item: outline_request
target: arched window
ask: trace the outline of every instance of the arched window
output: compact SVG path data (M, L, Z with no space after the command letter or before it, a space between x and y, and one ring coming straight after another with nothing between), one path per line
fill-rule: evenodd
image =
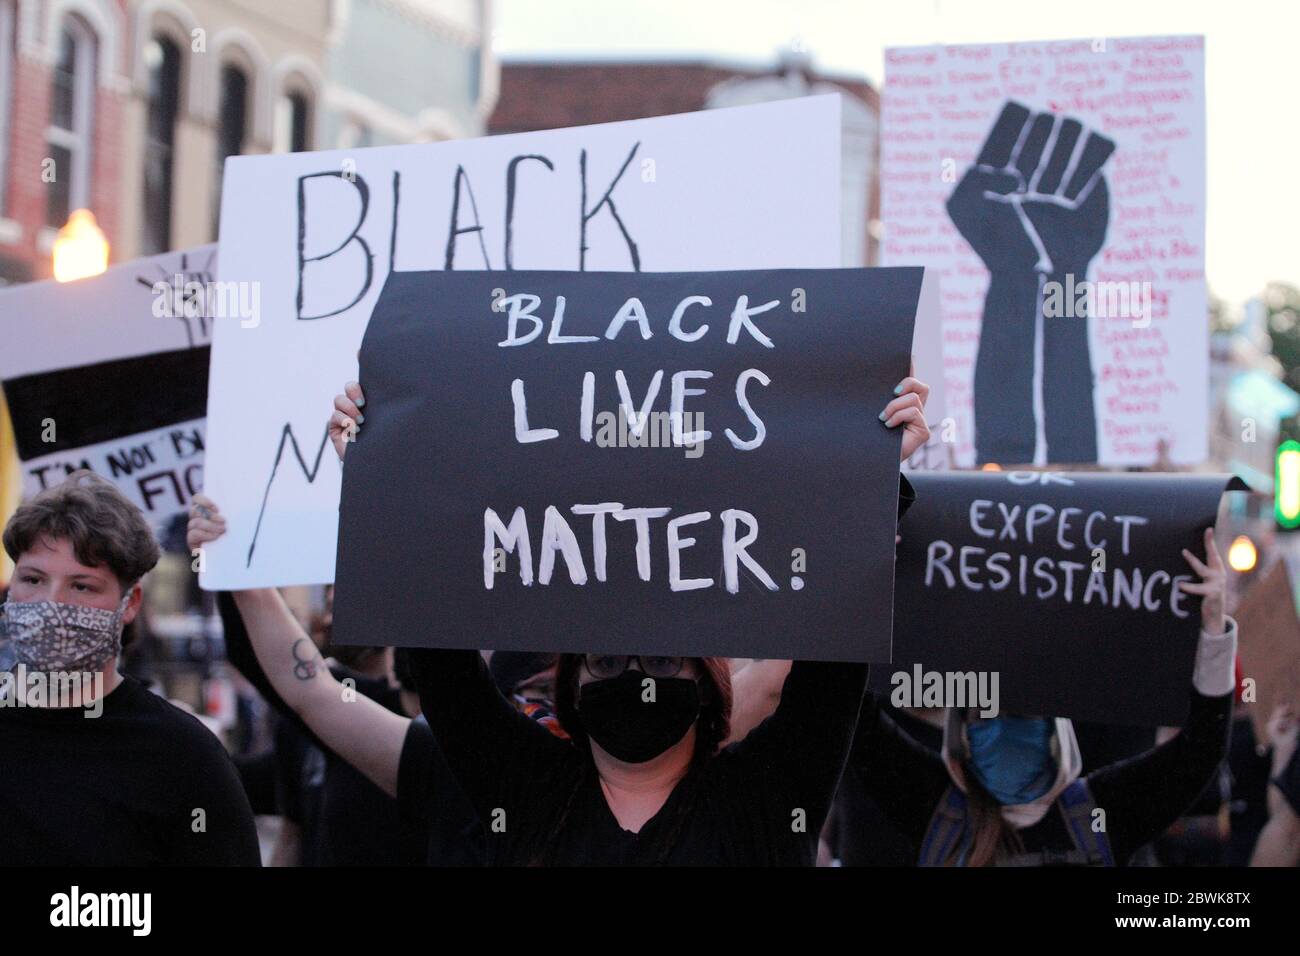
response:
M223 65L220 73L216 162L214 195L216 200L212 231L215 239L219 226L221 191L224 162L227 157L242 154L247 133L249 98L249 83L247 74L241 67L233 63Z
M48 183L46 222L50 227L62 227L72 210L90 206L89 188L93 147L92 118L94 109L96 40L94 33L78 17L68 16L62 24L52 82L50 120L46 135L49 159L53 159L52 178Z
M307 95L297 89L284 92L277 105L275 136L275 152L302 152L312 148L309 132L310 126L310 107Z
M169 250L171 246L171 222L175 133L180 94L181 60L180 48L172 39L156 35L146 46L143 52L148 73L148 99L144 165L144 208L141 253L150 255Z

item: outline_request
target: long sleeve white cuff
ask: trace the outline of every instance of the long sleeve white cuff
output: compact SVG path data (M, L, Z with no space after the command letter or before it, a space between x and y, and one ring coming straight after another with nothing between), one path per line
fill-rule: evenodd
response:
M1204 696L1217 697L1233 692L1235 688L1235 662L1238 640L1237 624L1233 618L1225 617L1227 628L1222 635L1212 635L1202 630L1198 642L1193 679L1194 688Z

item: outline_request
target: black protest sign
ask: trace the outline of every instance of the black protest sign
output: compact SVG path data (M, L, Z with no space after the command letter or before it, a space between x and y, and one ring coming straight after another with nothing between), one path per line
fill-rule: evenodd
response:
M1176 725L1185 718L1200 622L1200 598L1179 591L1179 581L1199 579L1180 553L1185 548L1204 559L1203 530L1214 524L1223 490L1245 487L1224 475L980 472L910 474L918 498L901 523L897 570L894 666L873 671L873 688L889 693L893 673L997 672L1001 711L1131 724Z
M334 632L343 642L449 647L857 660L889 658L900 435L876 418L906 374L923 269L751 271L706 273L408 272L390 276L367 328L359 360L366 415L344 467Z

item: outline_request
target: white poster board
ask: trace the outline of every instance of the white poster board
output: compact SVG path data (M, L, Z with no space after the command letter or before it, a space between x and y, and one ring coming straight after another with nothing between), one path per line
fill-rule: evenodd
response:
M325 436L332 398L357 371L356 355L369 316L389 272L445 268L663 271L838 266L840 262L840 102L835 95L660 118L435 144L229 159L225 172L220 235L222 280L251 288L244 300L260 304L258 317L236 321L218 318L212 357L206 489L228 519L228 534L204 550L201 586L214 590L333 581L341 468ZM393 501L393 508L418 507L418 502Z
M1208 335L1204 267L1205 191L1204 42L1199 36L896 48L887 51L882 134L883 265L933 265L941 271L946 411L954 420L957 465L1095 462L1111 465L1151 465L1165 452L1174 465L1204 461L1207 450Z
M203 486L204 440L211 321L208 299L216 263L216 245L123 262L100 275L63 284L52 280L14 286L0 293L0 376L13 422L25 497L62 481L72 470L86 468L112 481L142 511L165 543L183 549L183 526L190 497Z

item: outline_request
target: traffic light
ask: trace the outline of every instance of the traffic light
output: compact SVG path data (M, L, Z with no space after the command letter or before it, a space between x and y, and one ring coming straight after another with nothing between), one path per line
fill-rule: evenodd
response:
M1285 529L1293 529L1300 528L1300 442L1293 440L1286 440L1279 445L1276 456L1274 515L1279 527Z

